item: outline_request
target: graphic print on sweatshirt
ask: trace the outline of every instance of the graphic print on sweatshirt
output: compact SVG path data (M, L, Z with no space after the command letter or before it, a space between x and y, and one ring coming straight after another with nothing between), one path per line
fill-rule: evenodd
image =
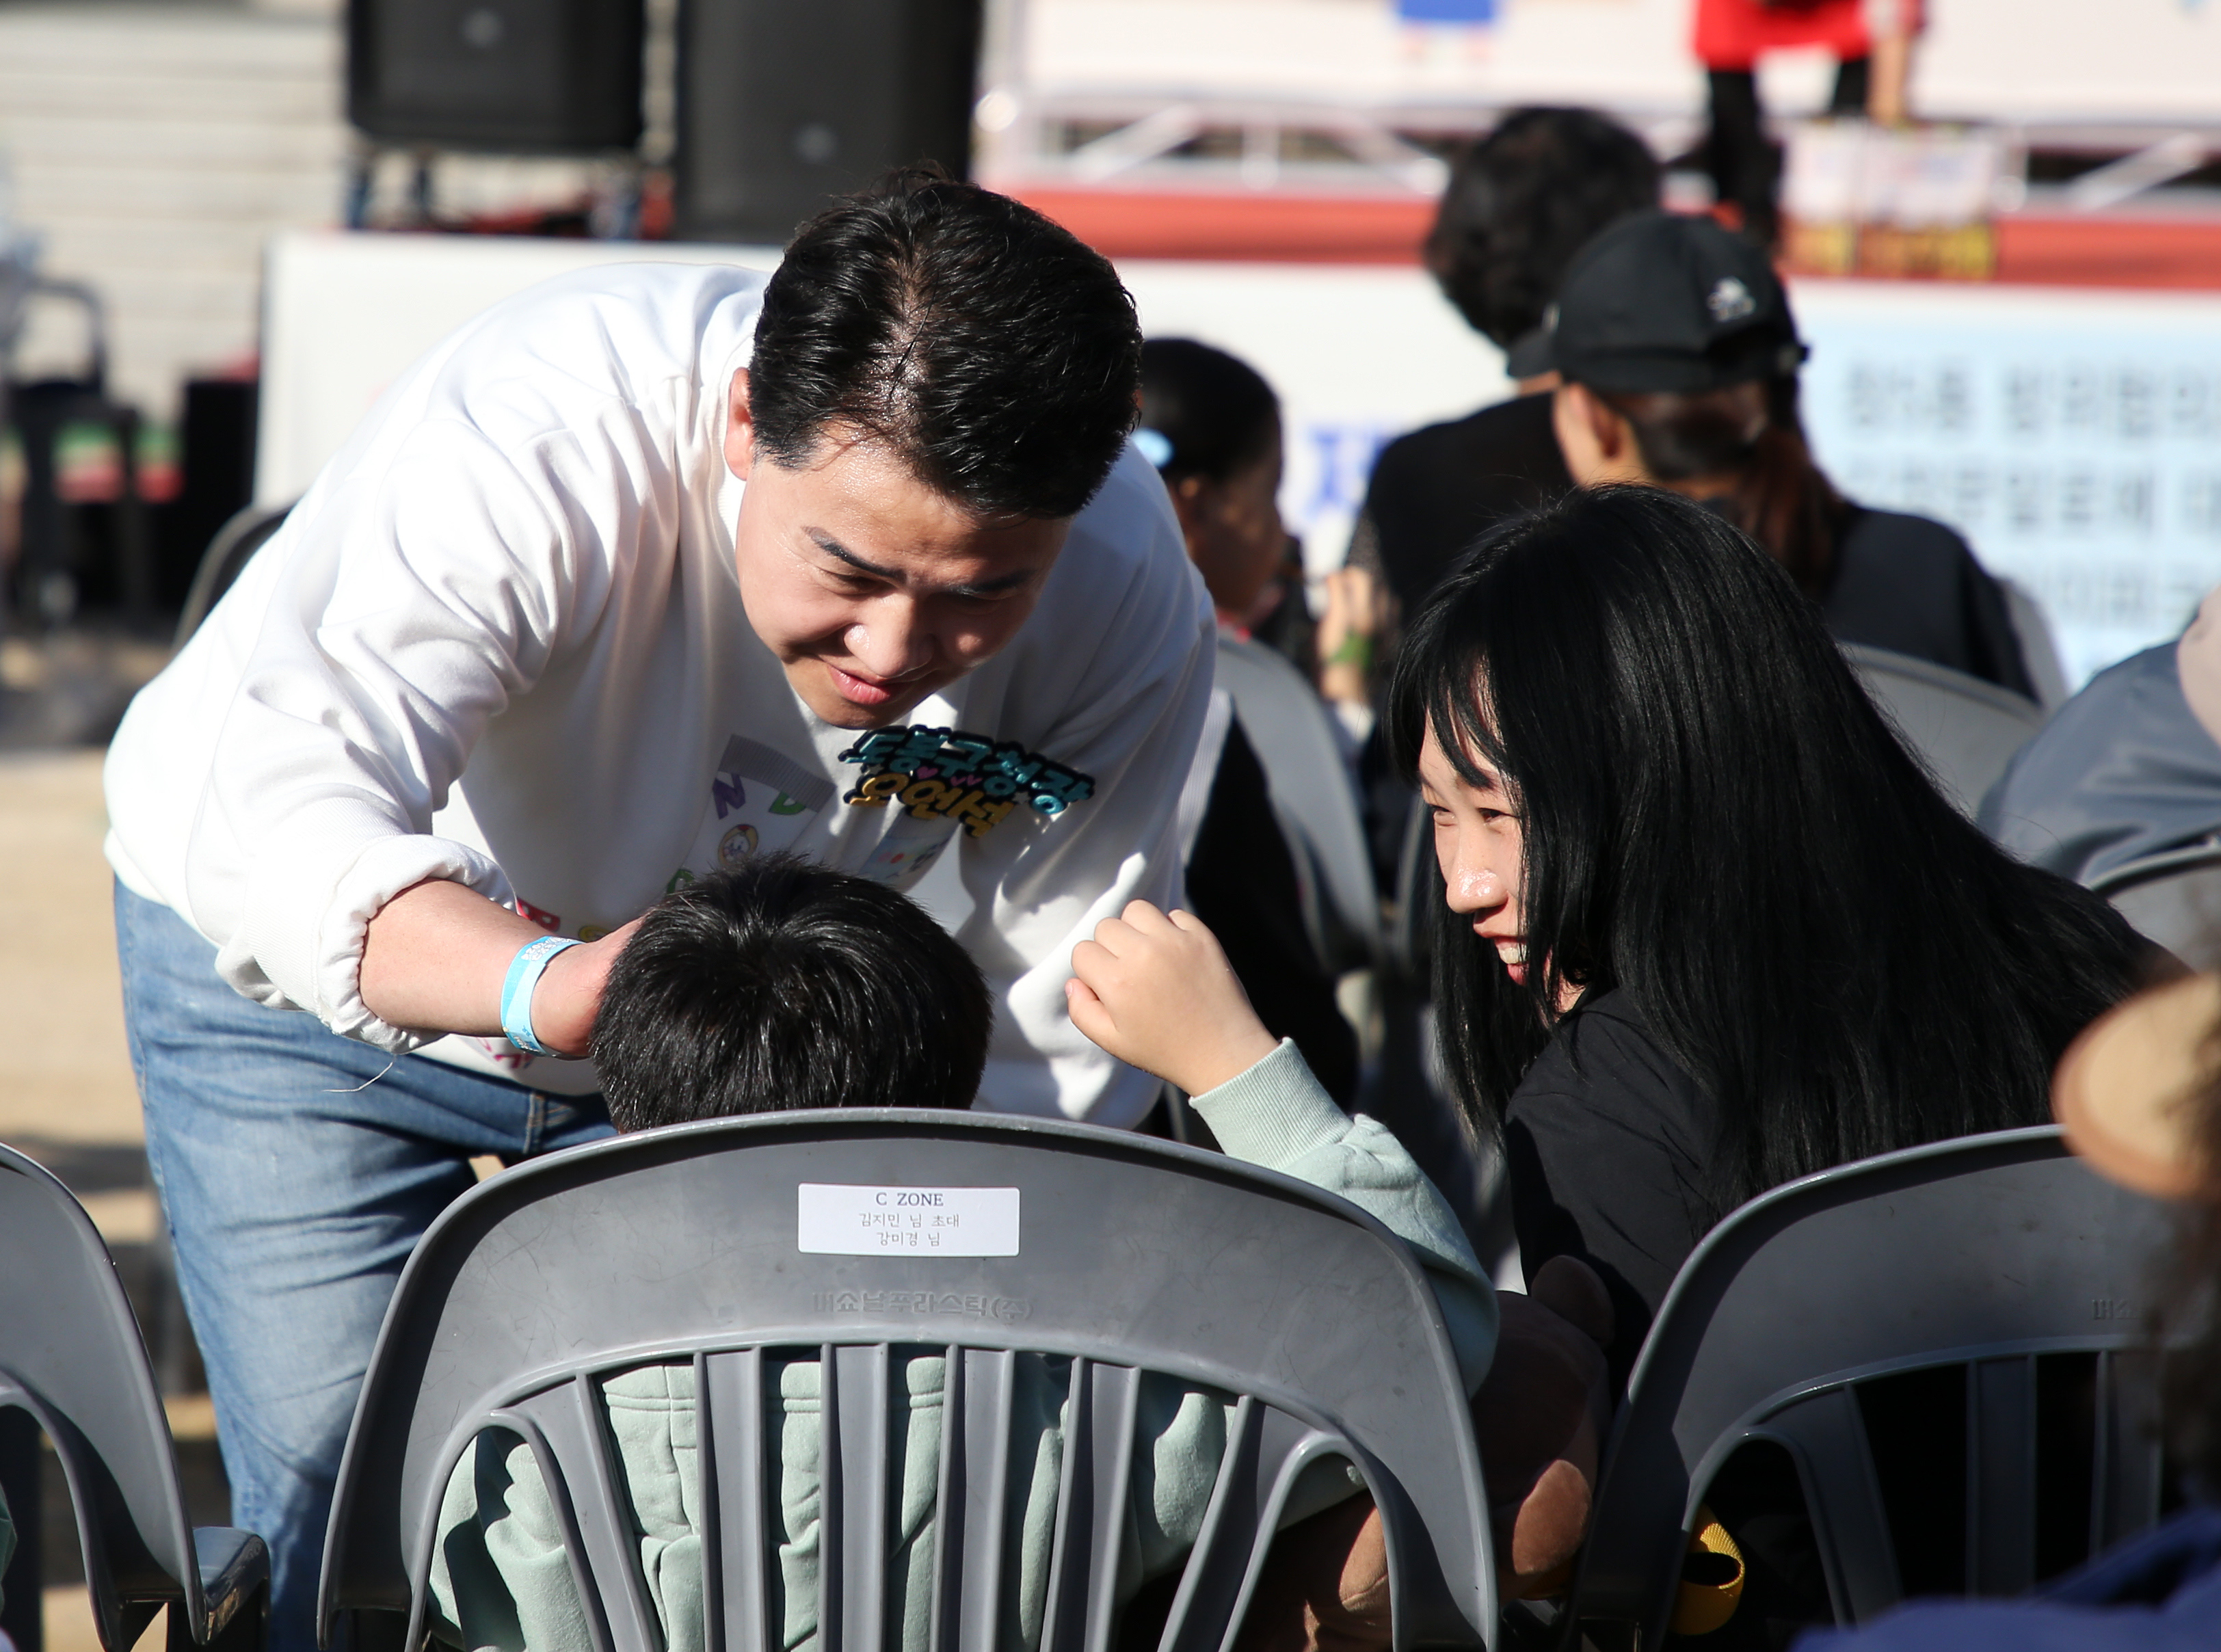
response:
M712 870L735 868L757 854L791 848L835 798L835 785L767 745L737 735L730 736L711 781L703 823L687 860L666 885L666 893ZM954 834L952 822L904 819L892 823L858 874L905 890L923 875Z
M973 837L983 837L1005 820L1022 800L1051 820L1093 795L1093 779L1019 745L948 727L913 724L870 730L841 754L840 761L861 765L862 774L843 799L850 805L875 808L898 802L911 818L960 822Z
M863 876L907 891L935 863L961 828L973 837L983 837L1010 817L1022 802L1050 820L1093 795L1093 779L1017 744L946 727L915 724L866 731L840 756L841 762L859 764L862 773L841 801L860 809L896 808L875 849L858 871ZM666 893L714 869L732 869L758 854L791 847L835 798L833 785L761 742L731 735L713 778L704 822L686 861L666 883Z
M666 884L666 893L711 871L735 869L756 854L791 848L834 798L835 788L829 781L767 745L737 735L729 736L711 780L701 825L685 860Z
M1049 819L1093 794L1093 779L1012 743L940 725L910 724L868 731L841 754L841 762L860 764L862 773L842 800L853 808L893 809L896 817L863 873L906 890L928 869L961 826L971 837L982 838L1008 818L1022 799Z

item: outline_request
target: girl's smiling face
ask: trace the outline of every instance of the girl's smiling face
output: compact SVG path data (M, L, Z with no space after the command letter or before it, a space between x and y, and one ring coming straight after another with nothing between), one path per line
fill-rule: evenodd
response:
M1477 754L1467 753L1483 783L1468 780L1451 762L1433 725L1429 724L1418 761L1421 798L1432 815L1436 852L1451 911L1470 918L1475 935L1495 949L1513 984L1524 986L1539 960L1530 960L1521 897L1523 883L1523 825L1514 801L1494 768ZM1563 1013L1580 994L1569 982L1561 992L1558 1011Z
M1427 730L1418 764L1421 798L1432 815L1435 848L1450 910L1471 918L1475 934L1494 946L1513 982L1525 983L1527 963L1520 898L1523 863L1521 823L1512 802L1492 767L1482 761L1477 765L1487 784L1477 785L1456 771L1430 723Z

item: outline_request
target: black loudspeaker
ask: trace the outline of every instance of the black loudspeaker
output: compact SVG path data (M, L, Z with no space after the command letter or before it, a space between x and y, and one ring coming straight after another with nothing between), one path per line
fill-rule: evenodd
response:
M680 238L779 245L835 195L863 186L892 168L931 160L958 178L968 175L973 106L981 21L981 0L682 0L678 85L678 148L674 161L674 227Z
M393 143L513 152L571 153L630 148L641 135L644 0L349 0L348 118L372 139Z

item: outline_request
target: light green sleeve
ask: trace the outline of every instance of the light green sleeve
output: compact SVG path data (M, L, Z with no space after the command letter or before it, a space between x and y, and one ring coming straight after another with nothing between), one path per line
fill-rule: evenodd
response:
M592 1652L593 1647L554 1511L529 1448L512 1432L488 1429L477 1437L458 1463L443 1498L429 1580L431 1630L440 1641L471 1652Z
M528 1444L509 1431L489 1428L464 1453L444 1494L429 1580L434 1631L441 1641L472 1652L591 1652L593 1643L551 1497ZM621 1373L603 1383L603 1397L619 1451L644 1580L669 1647L683 1649L703 1646L698 1420L691 1367L659 1364Z
M1291 1040L1227 1083L1191 1099L1227 1155L1293 1177L1355 1203L1411 1247L1435 1292L1467 1392L1479 1388L1492 1360L1498 1321L1495 1293L1448 1204L1389 1129L1368 1117L1346 1115L1320 1086Z

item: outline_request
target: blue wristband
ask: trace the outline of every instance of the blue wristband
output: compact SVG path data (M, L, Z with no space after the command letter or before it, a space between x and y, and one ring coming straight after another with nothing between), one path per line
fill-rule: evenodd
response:
M508 970L502 993L500 1014L504 1035L517 1048L536 1055L559 1054L539 1042L534 1029L531 1010L534 992L549 961L560 951L583 943L576 940L550 935L527 943L516 953Z

